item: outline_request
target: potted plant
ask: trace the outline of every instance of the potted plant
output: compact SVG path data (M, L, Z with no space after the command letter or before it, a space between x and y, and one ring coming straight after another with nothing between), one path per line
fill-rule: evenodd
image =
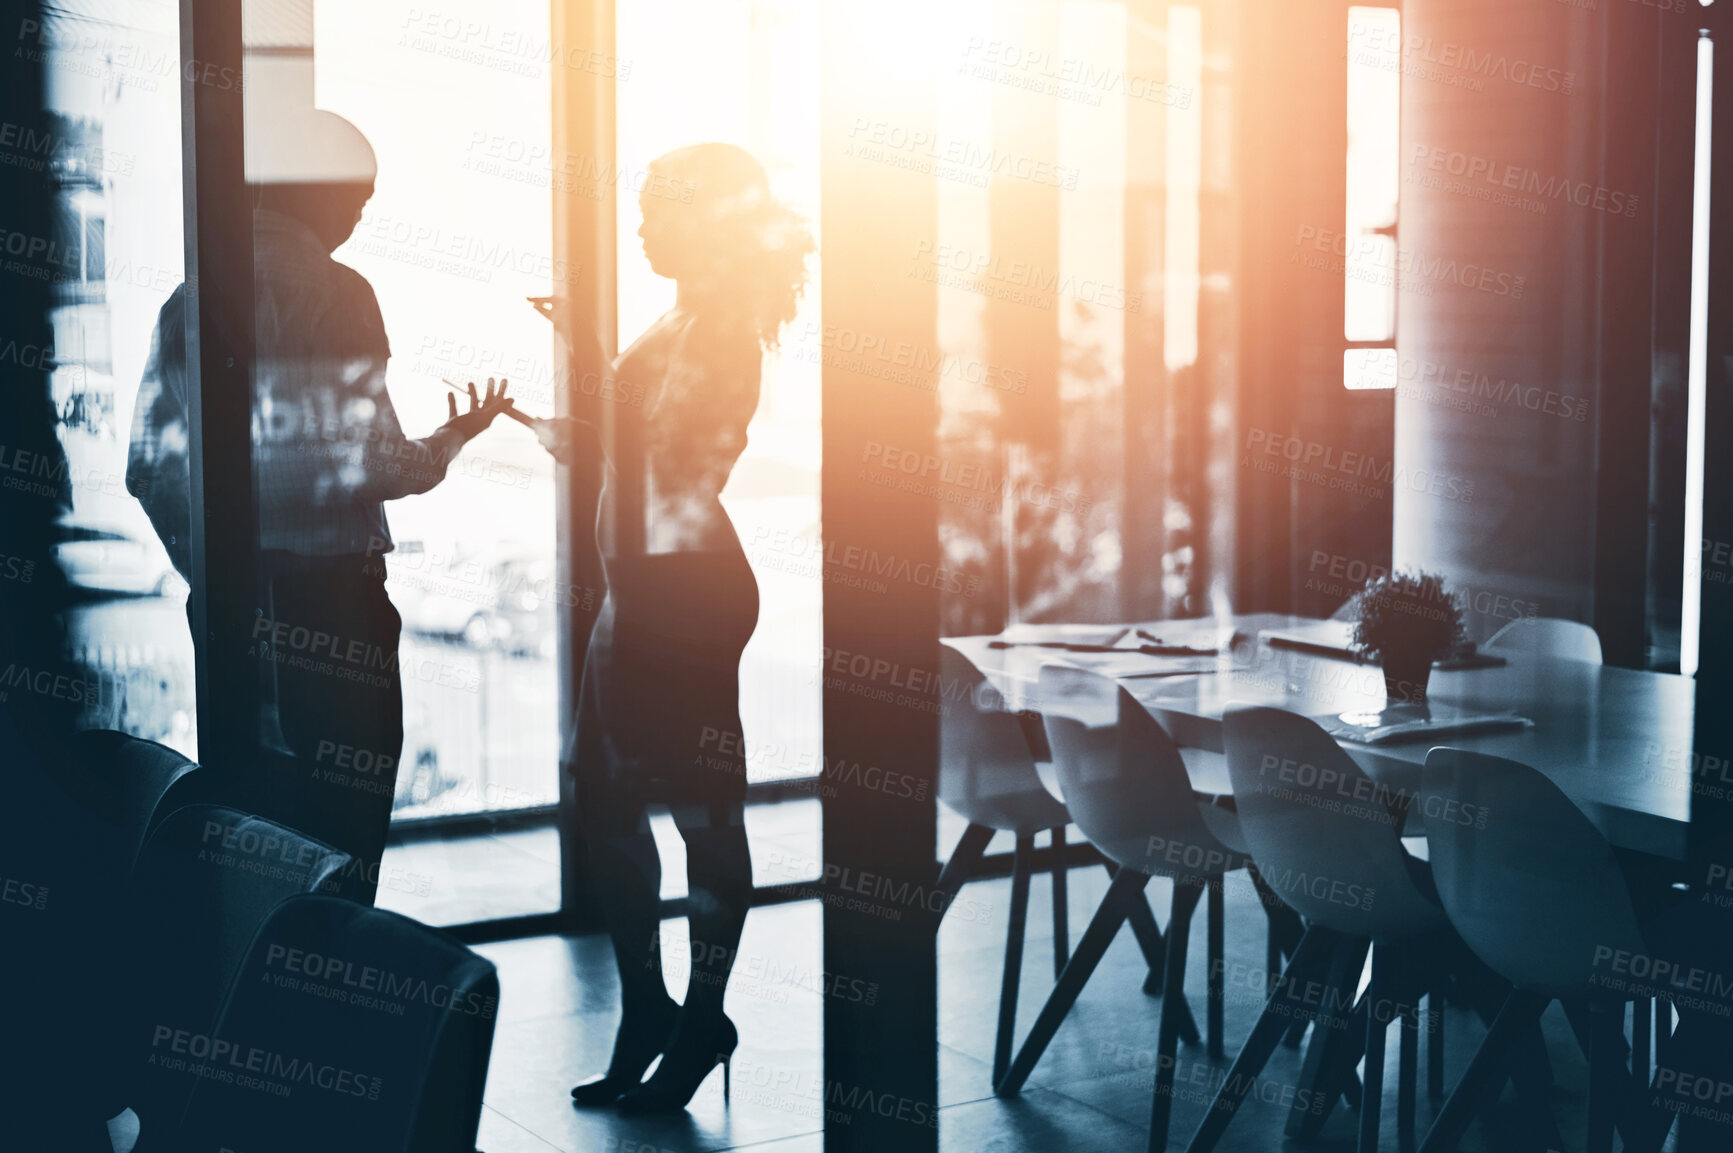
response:
M1382 666L1388 699L1407 703L1424 703L1432 662L1449 654L1464 641L1463 615L1454 595L1445 589L1442 576L1433 573L1398 571L1373 579L1353 598L1354 645L1365 658L1377 661Z

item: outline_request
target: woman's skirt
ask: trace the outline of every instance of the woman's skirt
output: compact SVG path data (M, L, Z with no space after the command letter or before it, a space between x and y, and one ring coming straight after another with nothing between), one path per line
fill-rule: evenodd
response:
M743 552L738 549L608 558L608 593L590 639L580 692L574 751L568 762L582 791L601 790L618 801L628 795L639 802L734 804L744 796L746 759L738 705L740 656L758 621L758 588Z

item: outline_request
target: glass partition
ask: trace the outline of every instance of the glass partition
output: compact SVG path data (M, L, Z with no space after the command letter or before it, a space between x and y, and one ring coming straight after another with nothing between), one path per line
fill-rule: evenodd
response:
M192 642L186 616L189 513L186 476L188 431L184 420L171 422L151 444L137 443L133 432L160 397L165 370L186 355L179 329L158 340L157 317L183 280L181 181L180 39L176 4L137 0L116 4L73 3L59 6L20 35L45 54L50 122L44 135L9 124L0 134L0 160L48 175L56 197L53 233L8 264L9 271L52 282L54 347L23 353L52 368L51 388L65 464L7 454L8 481L61 489L68 502L54 554L76 597L66 621L70 660L81 672L81 724L156 740L196 758L198 738Z
M815 257L799 313L784 329L779 349L765 355L759 404L746 443L721 498L746 553L759 591L758 625L740 663L740 708L749 783L787 783L780 803L749 806L746 819L754 845L754 878L760 886L812 880L818 876L818 798L825 777L820 728L823 562L819 531L820 368L838 341L820 322L819 266ZM800 0L653 0L618 7L618 106L618 280L619 347L626 348L674 304L674 283L652 272L641 247L639 198L650 162L673 149L710 140L739 145L765 165L773 195L794 207L818 233L818 11ZM682 844L669 823L656 820L666 897L685 892Z
M561 280L551 255L549 185L562 174L551 156L549 78L547 0L442 5L437 18L393 6L319 4L314 55L316 104L352 121L372 144L378 160L377 186L353 235L334 255L367 278L377 295L392 353L388 374L391 398L406 434L422 437L446 419L448 387L506 377L526 414L553 414L552 329L524 298L545 295ZM557 750L553 464L527 430L502 419L461 451L433 490L387 503L393 549L382 554L391 599L403 619L400 663L404 685L405 740L393 807L393 819L548 805L557 798Z
M554 463L528 429L508 418L450 420L471 408L466 389L506 381L523 415L554 413L553 327L534 303L580 273L552 257L550 184L564 178L550 150L552 53L548 0L477 1L423 8L331 3L246 9L247 185L253 204L257 334L253 457L259 504L261 580L256 650L264 711L258 807L360 858L381 905L438 925L558 910L558 834L548 814L558 798L559 731L555 615L565 591L555 575Z

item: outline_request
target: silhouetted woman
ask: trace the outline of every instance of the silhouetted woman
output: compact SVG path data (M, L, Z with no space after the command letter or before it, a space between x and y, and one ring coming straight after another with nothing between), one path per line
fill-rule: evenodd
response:
M589 644L573 747L567 750L596 890L614 945L624 1009L607 1073L572 1089L579 1106L617 1105L624 1112L678 1111L737 1044L736 1028L723 1012L724 993L753 890L742 812L746 770L738 706L738 664L759 613L756 582L719 495L747 442L746 429L758 403L762 357L796 309L813 240L801 219L772 198L764 170L749 154L728 144L700 144L667 154L650 165L639 234L652 271L678 282L677 303L617 359L613 375L634 399L610 404L616 421L606 476L622 516L603 550L608 592ZM685 1001L678 1004L666 994L658 948L660 863L646 818L647 804L667 803L687 847L691 968ZM571 462L599 449L593 428L567 420L538 422L538 435L556 458ZM663 1060L649 1081L639 1080L659 1053Z

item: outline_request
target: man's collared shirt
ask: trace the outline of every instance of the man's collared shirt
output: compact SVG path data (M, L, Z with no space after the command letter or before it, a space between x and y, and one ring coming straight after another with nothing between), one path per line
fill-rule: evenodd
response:
M390 549L391 538L382 502L430 489L441 480L457 443L448 432L415 441L404 436L385 385L389 345L374 292L362 275L334 260L311 230L288 216L261 208L254 215L254 271L255 349L253 435L261 547L312 556L372 554ZM137 403L128 466L128 487L143 502L177 567L185 574L189 566L185 325L192 291L183 283L163 307Z

